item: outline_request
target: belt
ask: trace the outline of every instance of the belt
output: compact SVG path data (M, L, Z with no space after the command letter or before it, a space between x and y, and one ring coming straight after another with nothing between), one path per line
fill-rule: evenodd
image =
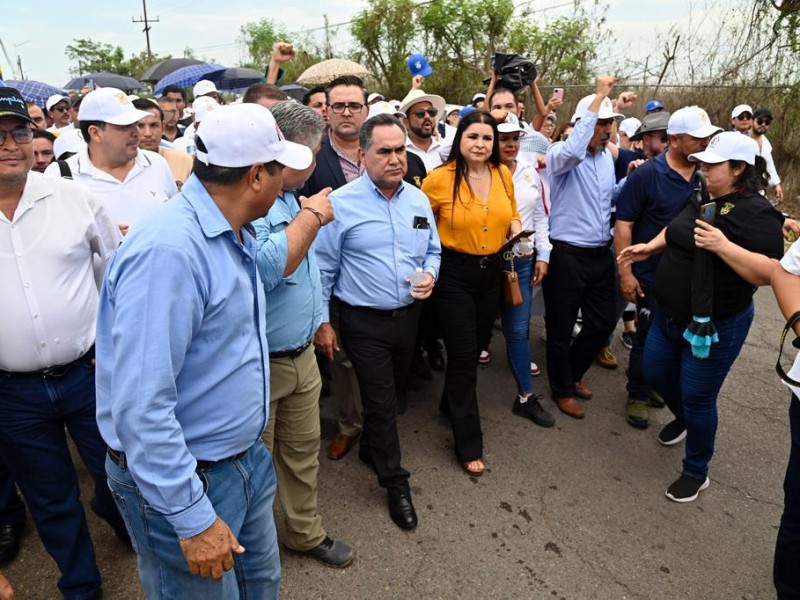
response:
M499 253L484 255L475 255L464 253L444 247L442 247L442 255L448 257L448 260L454 260L462 264L466 264L472 266L476 266L481 269L488 269L492 267L499 267L501 264L501 257Z
M566 253L586 257L594 257L601 256L607 253L611 246L611 241L600 247L580 247L564 242L551 239L551 243L554 249L558 249Z
M221 463L234 461L242 458L246 454L248 450L246 450L229 457L215 461L196 460L197 465L196 470L208 470ZM107 453L108 457L118 466L124 469L127 463L125 453L108 448Z
M404 317L411 311L416 304L416 302L412 302L411 304L395 309L386 310L373 308L369 307L349 305L343 301L340 301L341 305L353 310L366 313L393 318Z
M80 364L84 361L93 359L95 356L95 349L93 345L88 352L77 359L67 364L54 366L35 371L27 372L12 372L0 370L0 376L11 378L46 379L59 378L63 377L69 373L72 369Z
M272 359L295 358L299 356L312 344L313 338L311 338L301 346L297 348L291 350L287 350L274 352L269 352L269 358Z

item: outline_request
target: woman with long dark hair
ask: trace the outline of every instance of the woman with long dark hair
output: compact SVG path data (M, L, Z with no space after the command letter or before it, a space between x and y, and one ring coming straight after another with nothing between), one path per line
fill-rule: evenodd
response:
M691 502L709 485L708 466L713 454L717 422L717 395L746 338L754 316L752 297L758 286L767 285L776 262L783 254L782 215L774 210L762 194L768 180L765 164L754 141L735 132L723 132L711 139L706 150L689 156L689 160L700 162L712 204L699 205L696 200L689 202L673 221L651 242L625 248L618 258L620 264L642 260L657 252L665 251L658 267L654 289L656 307L644 351L644 376L664 400L676 418L664 427L657 438L663 445L674 445L686 438L682 474L666 491L667 498L676 502Z
M445 382L440 408L452 421L456 456L467 474L480 475L484 472L482 437L476 390L479 352L488 345L493 322L499 308L504 264L499 253L507 238L520 232L521 224L516 205L511 172L500 163L497 121L488 114L475 110L460 119L448 161L427 175L422 187L431 202L442 244L442 261L434 299L448 358Z

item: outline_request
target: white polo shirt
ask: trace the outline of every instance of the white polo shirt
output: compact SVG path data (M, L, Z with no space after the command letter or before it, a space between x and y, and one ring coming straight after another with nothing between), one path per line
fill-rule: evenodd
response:
M440 153L442 146L441 141L432 136L432 142L427 151L421 149L414 145L410 138L406 136L406 150L415 154L423 161L427 173L429 173L435 168L439 166L444 162Z
M103 204L112 220L118 224L125 224L132 227L144 217L148 215L179 191L166 160L155 152L139 149L133 167L122 182L109 174L95 167L89 157L88 148L84 148L81 152L67 159L74 180L85 186L99 203ZM57 164L53 163L45 170L45 175L52 177L60 177L60 171Z
M14 372L28 372L70 363L85 354L95 342L95 322L99 294L95 269L103 271L121 238L118 227L84 187L66 179L54 179L30 171L20 202L11 221L0 211L0 280L2 284L0 300L0 370Z

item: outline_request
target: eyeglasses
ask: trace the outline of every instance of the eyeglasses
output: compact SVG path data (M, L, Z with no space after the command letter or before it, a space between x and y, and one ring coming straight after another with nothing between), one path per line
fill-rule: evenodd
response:
M772 121L772 119L768 118L756 118L756 123L760 125L767 125L767 126L771 125Z
M752 120L752 115L749 113L743 113L738 116L734 119L741 120Z
M333 112L337 114L341 114L344 113L345 109L349 110L353 114L357 114L361 112L364 108L364 104L358 103L336 103L332 104L327 104Z
M427 109L420 109L416 110L411 113L418 118L424 118L426 113L431 117L435 117L438 113L438 109L432 107Z
M29 128L20 128L9 131L0 130L0 145L4 144L7 136L9 133L16 144L27 144L32 142L33 136L33 130Z

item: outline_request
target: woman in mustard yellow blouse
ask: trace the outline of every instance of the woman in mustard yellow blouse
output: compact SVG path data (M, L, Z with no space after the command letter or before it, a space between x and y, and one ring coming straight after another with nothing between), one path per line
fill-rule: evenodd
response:
M498 253L508 237L520 232L521 224L515 201L511 172L500 163L497 123L489 114L474 110L460 120L448 161L430 173L423 182L422 189L428 196L435 216L442 245L442 260L434 298L448 358L445 383L440 408L451 419L457 458L467 473L478 476L484 471L482 437L476 390L479 352L488 345L493 322L499 309L504 262Z

